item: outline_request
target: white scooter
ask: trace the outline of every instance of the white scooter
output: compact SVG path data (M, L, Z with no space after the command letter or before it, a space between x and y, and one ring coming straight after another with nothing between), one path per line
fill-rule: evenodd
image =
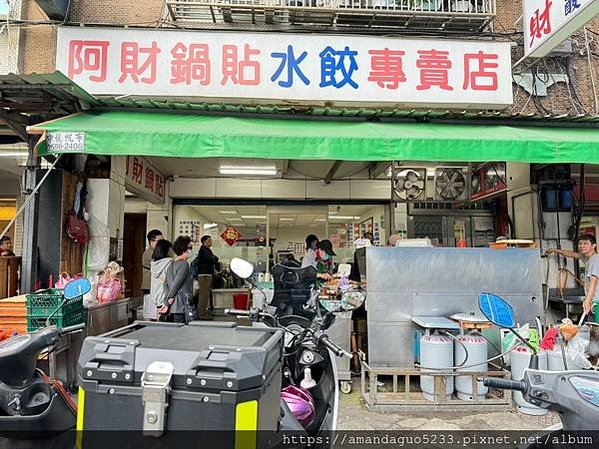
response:
M595 430L599 429L599 372L582 370L576 371L550 371L538 369L538 357L534 348L530 348L533 352L529 367L525 370L523 380L510 380L491 378L484 378L483 382L487 387L520 391L526 401L539 407L555 411L559 413L563 426L563 433ZM506 301L496 295L484 293L479 296L479 307L481 311L489 321L500 327L508 329L512 332L525 344L529 346L528 342L515 331L516 323L513 309ZM535 446L530 447L562 447L563 442L570 441L561 437L556 440L549 438L545 440L549 443L557 441L560 444ZM567 447L576 447L577 440Z

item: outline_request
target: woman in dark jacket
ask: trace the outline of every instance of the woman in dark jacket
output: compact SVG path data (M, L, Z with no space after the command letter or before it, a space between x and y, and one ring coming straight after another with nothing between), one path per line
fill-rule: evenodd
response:
M188 261L193 248L189 237L185 236L179 236L173 244L173 250L177 256L174 262L167 271L165 285L167 292L167 304L160 311L161 314L169 314L168 321L180 323L188 323L195 318L195 312L193 302L193 282Z

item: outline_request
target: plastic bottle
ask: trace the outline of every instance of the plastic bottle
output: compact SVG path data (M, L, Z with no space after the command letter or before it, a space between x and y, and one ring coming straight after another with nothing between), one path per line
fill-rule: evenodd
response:
M308 389L312 388L316 386L316 382L312 379L311 370L310 368L305 368L304 373L304 378L301 382L300 384L302 388Z

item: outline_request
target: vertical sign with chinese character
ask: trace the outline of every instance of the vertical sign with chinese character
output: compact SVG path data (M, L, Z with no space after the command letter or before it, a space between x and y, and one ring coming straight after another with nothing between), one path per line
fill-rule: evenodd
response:
M139 156L127 156L126 181L127 190L148 201L153 203L160 204L164 203L165 195L165 185L166 181L165 176L152 165L144 158Z
M523 5L524 11L523 15L525 55L529 57L542 57L546 55L578 29L599 13L599 0L524 0Z
M244 99L257 99L275 103L295 101L313 104L328 102L343 104L388 104L397 107L428 107L493 108L510 106L512 102L510 43L477 40L411 39L365 36L327 36L326 41L317 35L213 32L65 27L59 27L57 68L90 93L101 95L123 95Z

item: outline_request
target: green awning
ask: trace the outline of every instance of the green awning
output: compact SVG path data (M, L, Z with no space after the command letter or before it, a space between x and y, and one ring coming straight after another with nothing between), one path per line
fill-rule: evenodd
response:
M130 155L191 158L248 158L310 160L378 161L404 160L429 161L479 162L494 160L536 163L599 163L599 128L525 127L473 124L439 123L346 121L241 117L171 113L116 111L96 111L77 114L27 128L30 133L42 133L46 136L38 145L38 155L45 155L60 152L75 152L99 155Z

